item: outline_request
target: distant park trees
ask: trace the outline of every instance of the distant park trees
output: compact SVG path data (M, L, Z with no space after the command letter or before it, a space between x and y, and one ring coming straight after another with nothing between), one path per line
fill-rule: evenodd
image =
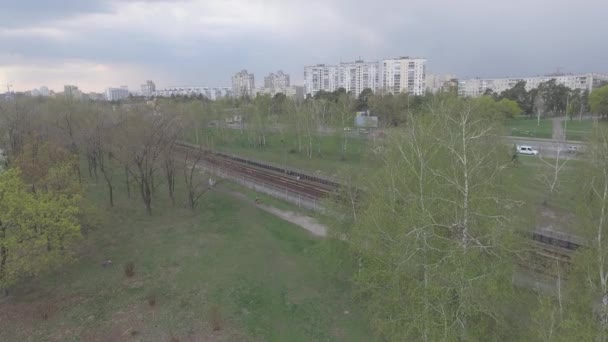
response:
M603 118L608 118L608 85L606 85L600 88L599 88L592 92L589 96L589 104L591 112L601 116Z
M571 117L577 115L581 116L587 112L588 106L588 92L577 89L571 89L561 84L557 84L555 78L548 81L540 83L538 87L530 90L526 90L526 81L518 81L513 87L493 96L499 100L506 99L517 102L524 114L536 116L539 118L547 115L554 116L559 116L568 115Z

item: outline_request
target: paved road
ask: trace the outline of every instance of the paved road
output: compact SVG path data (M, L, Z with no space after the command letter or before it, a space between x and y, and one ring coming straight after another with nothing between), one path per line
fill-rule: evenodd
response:
M535 139L515 137L504 137L514 145L524 145L531 146L539 151L542 156L553 158L557 156L557 151L560 150L560 158L562 157L572 159L578 159L582 156L579 154L568 153L568 148L571 146L577 146L581 152L585 149L585 144L581 142L567 141L558 141L547 139Z

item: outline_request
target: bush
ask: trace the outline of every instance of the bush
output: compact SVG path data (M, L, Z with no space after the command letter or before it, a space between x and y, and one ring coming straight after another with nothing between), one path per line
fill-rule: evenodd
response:
M134 263L133 262L129 262L125 265L124 270L124 272L127 277L133 277L135 273L134 267Z
M213 331L220 331L222 328L222 320L220 311L218 306L216 305L215 305L211 307L209 314L209 318L211 326Z
M152 307L154 307L156 303L156 295L154 294L150 294L146 297L148 304Z

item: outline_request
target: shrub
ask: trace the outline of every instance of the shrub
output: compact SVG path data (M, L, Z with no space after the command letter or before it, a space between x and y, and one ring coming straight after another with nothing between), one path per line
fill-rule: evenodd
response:
M152 307L154 307L156 303L156 295L154 294L150 294L146 297L148 304Z
M128 262L124 267L124 272L127 277L133 277L135 273L134 264L133 262Z

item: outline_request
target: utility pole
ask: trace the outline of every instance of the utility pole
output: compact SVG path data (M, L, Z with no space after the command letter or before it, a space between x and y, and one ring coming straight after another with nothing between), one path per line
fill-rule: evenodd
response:
M10 90L10 88L14 86L10 84L5 84L7 89L7 93L8 95L11 91Z

